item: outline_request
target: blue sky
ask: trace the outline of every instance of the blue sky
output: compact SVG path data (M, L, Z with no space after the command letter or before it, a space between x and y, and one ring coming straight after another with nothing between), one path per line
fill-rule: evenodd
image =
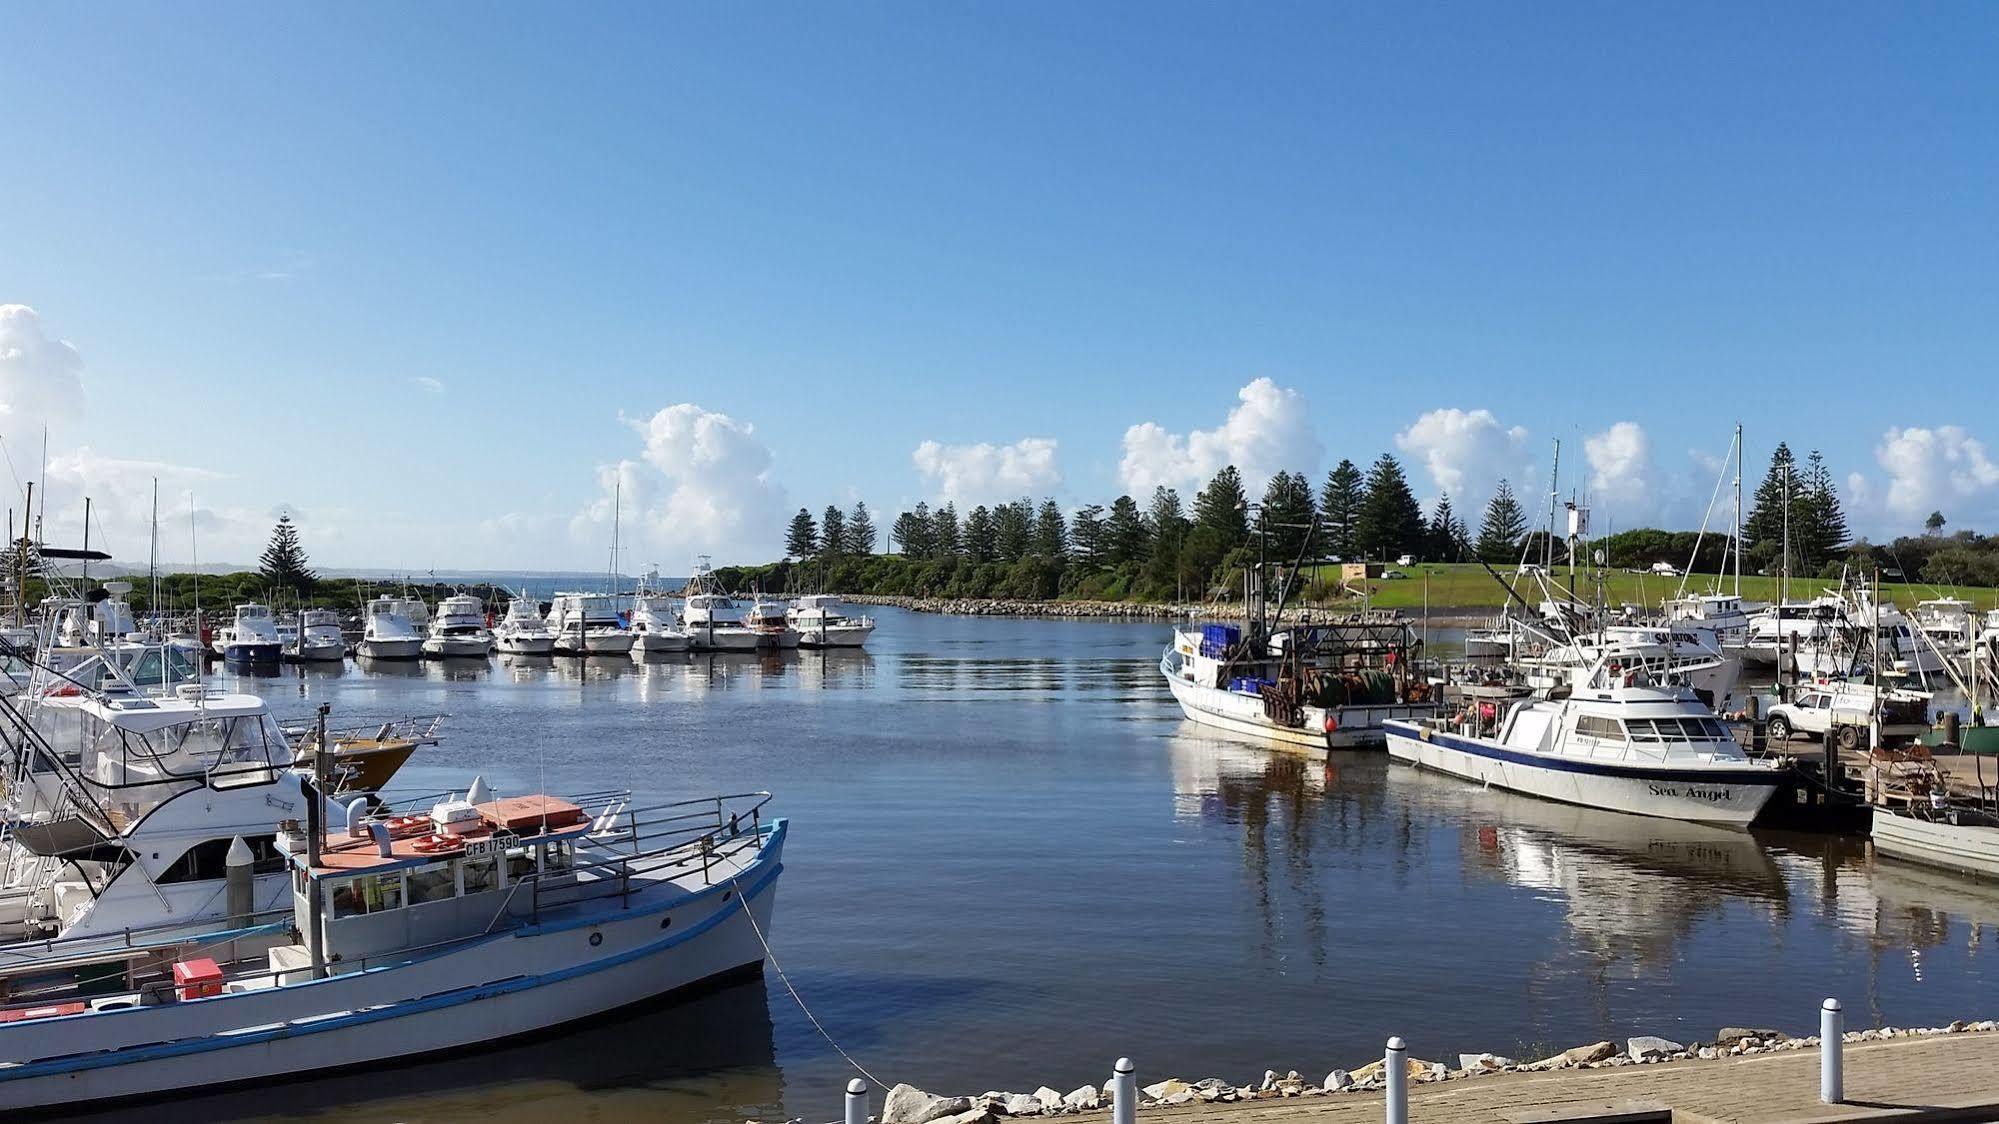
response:
M204 557L249 559L279 507L297 510L316 559L333 566L601 567L609 544L607 483L623 481L628 554L679 571L697 550L735 558L774 553L784 511L864 498L885 515L918 499L976 502L1029 491L1076 503L1201 476L1226 459L1258 473L1398 453L1425 497L1446 489L1475 504L1503 473L1542 492L1551 440L1563 440L1565 476L1617 524L1699 521L1735 421L1748 425L1752 484L1776 439L1823 448L1865 532L1911 531L1934 505L1959 525L1999 526L1995 367L1999 263L1999 11L1980 6L987 4L206 7L16 7L1 17L0 305L0 427L18 475L29 476L48 420L56 508L96 496L113 549L142 555L152 476L184 523L191 492Z

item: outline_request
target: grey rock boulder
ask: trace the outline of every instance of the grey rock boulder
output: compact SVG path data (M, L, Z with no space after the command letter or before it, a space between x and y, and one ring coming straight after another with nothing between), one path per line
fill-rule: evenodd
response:
M1626 1053L1634 1061L1660 1060L1685 1050L1682 1044L1656 1036L1639 1036L1628 1039Z
M970 1112L974 1106L968 1097L945 1097L925 1092L905 1083L892 1088L884 1102L881 1117L881 1124L925 1124Z
M1102 1106L1103 1100L1099 1089L1095 1086L1085 1085L1065 1095L1063 1101L1065 1109L1076 1111L1096 1110Z
M1790 1037L1782 1031L1764 1028L1724 1027L1717 1033L1714 1044L1717 1048L1725 1049L1736 1043L1748 1039L1756 1039L1763 1043L1786 1041Z
M1032 1096L1045 1112L1060 1112L1063 1107L1063 1095L1058 1091L1045 1085L1036 1089Z
M1027 1094L1007 1094L1001 1105L1008 1116L1026 1116L1040 1114L1043 1110L1043 1105L1035 1096Z

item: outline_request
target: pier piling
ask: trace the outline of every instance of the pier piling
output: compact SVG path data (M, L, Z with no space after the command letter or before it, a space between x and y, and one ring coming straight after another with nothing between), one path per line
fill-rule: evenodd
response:
M1113 1078L1113 1124L1135 1124L1137 1095L1135 1068L1130 1058L1121 1058L1115 1062Z
M1823 1001L1821 1010L1820 1045L1820 1100L1828 1104L1842 1103L1843 1098L1843 1019L1841 1005L1836 998L1828 998Z
M844 1102L844 1124L868 1124L868 1085L861 1078L854 1078L847 1084Z
M1386 1082L1385 1101L1385 1117L1387 1124L1408 1124L1408 1099L1407 1046L1402 1036L1392 1036L1387 1040L1384 1058L1384 1077Z

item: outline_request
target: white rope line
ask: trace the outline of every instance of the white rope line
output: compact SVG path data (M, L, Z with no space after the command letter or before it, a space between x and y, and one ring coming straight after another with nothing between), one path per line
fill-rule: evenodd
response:
M750 901L743 893L739 879L743 869L732 855L718 853L718 857L732 866L736 873L731 875L729 881L736 891L743 915L747 918L767 958L796 1004L817 1032L850 1066L868 1080L873 1088L885 1090L889 1087L868 1070L835 1040L807 1004L788 976L768 942L754 916Z

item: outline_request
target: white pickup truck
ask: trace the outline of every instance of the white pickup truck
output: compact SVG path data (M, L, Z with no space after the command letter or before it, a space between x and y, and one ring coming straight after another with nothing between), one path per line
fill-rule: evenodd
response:
M1791 701L1766 706L1767 735L1774 741L1787 741L1799 734L1834 739L1842 749L1857 749L1867 743L1867 731L1873 714L1875 688L1865 683L1798 684ZM1929 730L1929 693L1892 688L1881 695L1881 728L1883 738L1915 738Z

